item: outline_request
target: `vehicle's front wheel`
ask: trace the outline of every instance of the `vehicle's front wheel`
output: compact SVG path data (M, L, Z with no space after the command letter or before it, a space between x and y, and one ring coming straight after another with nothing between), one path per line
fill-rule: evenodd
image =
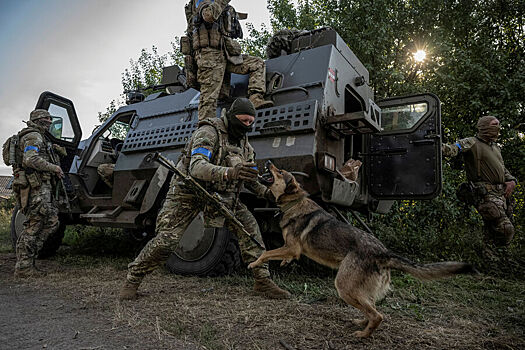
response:
M54 255L60 246L63 238L66 226L61 220L60 224L56 232L47 239L44 243L43 247L39 253L37 258L46 258ZM13 251L16 252L16 246L17 240L21 233L23 229L23 223L26 218L24 214L20 210L17 204L13 210L10 228L10 232Z
M166 264L169 270L174 273L184 275L209 276L220 276L227 275L238 269L241 264L241 259L240 252L236 236L225 228L205 228L201 212L193 221L185 232L179 243L177 250L169 258Z

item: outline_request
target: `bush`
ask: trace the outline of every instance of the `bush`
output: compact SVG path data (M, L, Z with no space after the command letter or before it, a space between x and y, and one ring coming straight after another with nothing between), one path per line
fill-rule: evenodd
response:
M0 252L7 252L12 251L11 239L10 234L10 226L12 211L15 205L15 201L14 197L9 198L11 199L5 200L0 200Z

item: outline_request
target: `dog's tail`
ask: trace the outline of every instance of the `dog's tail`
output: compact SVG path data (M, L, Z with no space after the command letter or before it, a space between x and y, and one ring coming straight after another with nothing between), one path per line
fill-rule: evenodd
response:
M393 253L390 253L390 257L385 266L391 268L399 270L409 274L419 279L428 280L453 276L459 274L477 274L479 273L472 265L467 263L450 261L426 264L421 265Z

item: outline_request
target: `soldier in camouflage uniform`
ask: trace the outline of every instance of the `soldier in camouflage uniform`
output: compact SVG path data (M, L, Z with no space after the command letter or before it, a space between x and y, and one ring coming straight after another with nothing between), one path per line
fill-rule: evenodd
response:
M217 102L220 96L228 96L230 85L229 77L230 73L243 74L249 74L248 95L256 109L269 107L273 106L273 102L263 98L266 91L266 81L265 64L263 60L253 56L241 54L240 44L234 39L242 37L242 29L239 22L240 15L229 4L230 0L191 0L185 8L188 25L187 30L187 36L183 38L182 53L186 55L185 66L189 86L199 88L201 93L198 110L199 120L217 117ZM196 82L192 73L196 69Z
M57 153L65 154L65 150L59 146L51 144L45 134L51 124L51 116L47 110L37 109L32 111L26 128L19 132L18 151L21 156L21 162L13 165L13 172L15 179L13 186L17 201L26 219L23 224L24 228L17 240L16 249L17 262L15 268L15 277L26 277L43 274L35 267L35 260L46 239L57 230L59 225L57 201L52 194L58 178L62 178L64 174L59 165L53 162L50 149L52 146Z
M495 142L499 136L500 124L497 118L492 116L485 116L480 118L477 124L478 131L477 136L460 140L454 144L442 144L442 151L444 156L451 157L462 154L464 159L467 179L473 183L477 199L474 205L484 221L485 242L490 245L505 246L509 244L514 234L514 227L511 221L513 205L511 194L517 184L516 178L511 175L504 165L500 149Z
M253 127L255 109L248 99L240 98L235 101L227 112L223 110L221 118L208 119L202 122L200 127L193 134L177 166L183 173L188 173L193 177L206 183L208 190L219 193L228 207L233 207L238 186L243 182L245 187L260 197L271 198L271 192L257 181L258 172L255 167L255 155L246 135ZM182 234L200 211L204 211L207 222L220 220L219 214L209 208L175 175L171 181L170 188L163 206L157 218L156 227L156 235L143 249L135 260L129 264L127 279L120 293L120 299L134 299L138 288L145 275L151 272L164 263L177 246ZM289 298L289 292L280 289L271 279L267 264L253 270L254 282L254 292L272 298ZM263 252L250 238L240 232L234 224L226 220L223 224L232 232L237 233L244 263L248 264L256 260ZM235 210L236 216L250 234L262 243L260 230L255 219L244 204L238 202Z

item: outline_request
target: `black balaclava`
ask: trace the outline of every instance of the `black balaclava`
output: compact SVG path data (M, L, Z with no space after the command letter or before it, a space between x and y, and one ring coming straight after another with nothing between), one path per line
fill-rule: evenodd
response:
M226 114L227 119L228 123L228 129L229 137L232 142L237 143L249 132L253 129L253 124L249 126L245 125L235 116L244 114L254 116L256 115L256 111L252 103L249 99L245 98L237 98L232 104Z
M498 138L500 130L500 125L489 125L492 121L498 119L493 116L483 116L478 120L477 125L478 133L478 137L487 142L495 142Z

